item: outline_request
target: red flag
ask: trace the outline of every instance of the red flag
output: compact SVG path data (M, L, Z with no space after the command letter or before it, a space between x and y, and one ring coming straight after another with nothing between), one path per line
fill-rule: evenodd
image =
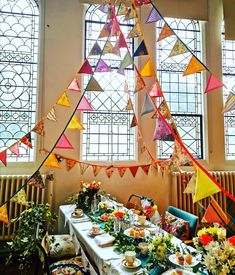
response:
M144 171L147 176L150 168L150 165L143 165L145 166L141 166L142 170Z
M3 150L5 151L0 152L0 159L5 166L6 166L7 162L7 150Z
M125 167L117 167L118 171L120 176L123 177L125 173L127 168Z
M28 133L22 138L21 137L21 142L22 142L30 148L32 149L31 137L31 133L30 132Z
M86 59L82 66L78 72L79 74L86 73L84 74L89 74L93 75L93 71L91 66L88 60Z
M139 166L132 166L130 167L129 168L129 169L131 173L133 176L134 177L135 177L138 170Z
M207 93L219 88L220 88L225 85L212 74L211 73L208 79L206 89L205 88L205 93Z

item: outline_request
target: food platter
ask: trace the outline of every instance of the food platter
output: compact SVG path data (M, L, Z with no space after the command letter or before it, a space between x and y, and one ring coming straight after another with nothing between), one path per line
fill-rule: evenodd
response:
M133 235L130 234L130 232L132 229L133 228L129 228L127 229L123 232L126 236L134 238L144 238L149 236L150 234L150 232L148 230L144 229L141 230L144 231L144 236L143 236L140 234L136 236L135 234Z
M139 268L137 267L141 266L141 261L140 260L136 258L133 264L134 265L128 265L128 264L125 259L122 259L121 264L122 266L129 269L130 267L130 269Z
M174 254L173 254L169 256L169 261L174 264L178 266L185 267L193 267L199 264L201 262L194 257L192 257L192 261L191 264L189 264L184 261L184 264L182 265L179 264L177 260L177 256Z

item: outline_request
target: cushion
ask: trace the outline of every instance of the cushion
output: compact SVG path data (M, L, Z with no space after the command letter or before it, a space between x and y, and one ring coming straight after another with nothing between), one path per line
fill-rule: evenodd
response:
M49 236L50 240L50 257L54 258L58 258L74 256L76 255L75 247L71 236L69 235L51 235Z
M182 240L188 240L190 235L190 229L189 222L179 218L166 211L165 216L165 221L163 226L164 230L165 230L169 233Z

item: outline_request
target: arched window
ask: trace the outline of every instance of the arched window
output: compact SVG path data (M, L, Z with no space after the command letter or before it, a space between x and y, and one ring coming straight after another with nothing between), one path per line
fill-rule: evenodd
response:
M38 46L39 20L39 10L37 1L31 0L0 0L0 20L1 24L0 31L0 117L0 151L9 147L31 130L35 123L36 102L37 78ZM9 154L7 160L10 161L33 161L34 157L34 150L30 149L22 143L20 143L20 156L17 157L13 154ZM33 149L35 144L33 132L32 139Z
M91 103L94 109L92 112L83 112L83 122L85 129L82 136L82 159L87 160L112 161L135 160L135 129L130 128L133 112L131 111L125 111L129 94L124 92L125 88L125 79L128 78L128 86L130 90L134 85L134 73L133 68L129 68L125 69L125 76L116 72L117 71L124 53L124 49L121 49L121 59L119 55L112 54L88 55L97 40L102 52L108 37L97 39L106 21L107 15L99 10L97 5L90 5L86 11L85 20L85 58L88 57L89 62L94 70L97 63L100 59L104 60L112 69L112 73L96 73L93 75L104 91L100 92L86 91L85 95ZM123 33L125 38L134 26L132 20L127 22L123 21L124 17L117 16ZM127 39L127 42L131 56L133 52L133 39ZM115 46L117 37L112 36L109 41ZM84 90L90 77L84 76ZM133 96L132 100L134 104Z
M197 73L183 77L183 73L186 68L191 56L190 52L172 57L169 57L171 51L177 39L176 36L173 35L156 43L157 69L159 79L163 92L180 135L184 143L192 155L198 159L203 158L203 136L202 97L203 93L202 88L202 73ZM201 39L200 26L199 22L194 20L180 19L166 18L166 20L170 26L179 37L192 51L201 61ZM174 142L160 141L158 144L158 158L169 158L173 151ZM164 24L163 20L157 22L156 27L157 39Z
M228 96L228 92L232 91L235 95L235 41L231 40L225 40L224 35L224 28L222 25L222 59L223 79L223 83L226 85L227 89L224 89L224 102L225 102ZM225 136L225 158L229 160L235 160L235 110L227 112L224 114Z

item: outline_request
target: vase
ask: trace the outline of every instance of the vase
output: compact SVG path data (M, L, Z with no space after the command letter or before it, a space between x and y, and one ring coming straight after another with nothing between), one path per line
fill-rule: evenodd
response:
M114 217L113 221L114 219L114 232L117 233L121 231L122 227L122 220L120 218Z

